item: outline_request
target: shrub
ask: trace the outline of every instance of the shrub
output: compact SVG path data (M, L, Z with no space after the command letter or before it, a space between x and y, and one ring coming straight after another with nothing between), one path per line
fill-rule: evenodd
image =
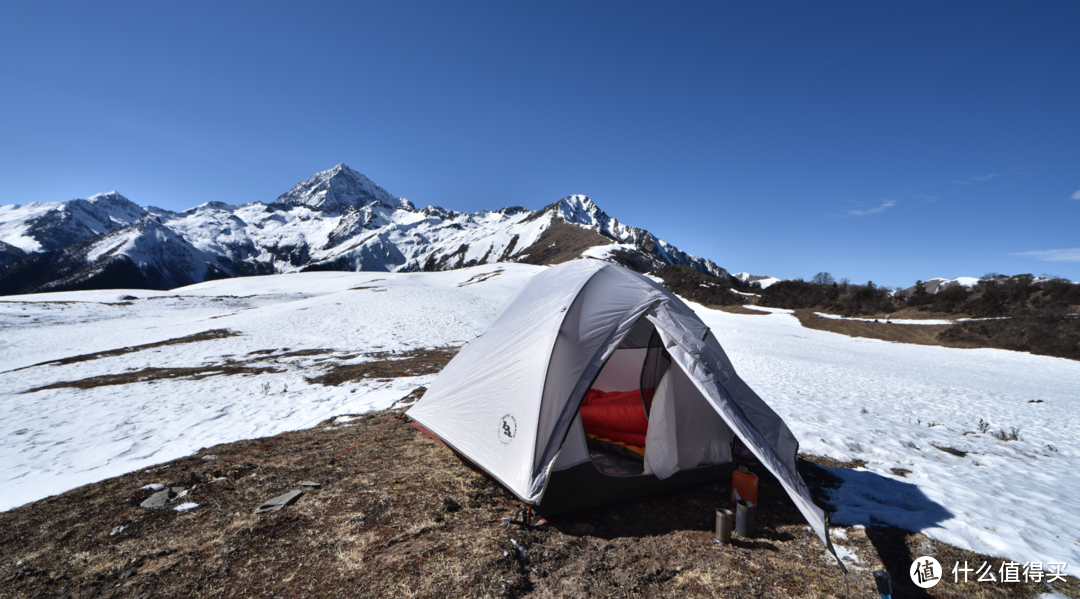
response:
M969 292L967 288L962 285L957 284L948 287L939 291L931 297L932 299L930 304L933 311L951 313L961 312L969 297Z
M786 280L775 283L761 292L760 305L777 308L796 309L817 307L825 302L827 296L825 288L821 285L799 280Z
M996 432L991 433L992 436L1002 441L1016 441L1020 440L1019 429L1012 426L1008 432L1002 429Z
M674 265L652 273L661 278L665 287L684 298L709 306L739 305L745 303L745 299L731 291L734 279L723 279L706 274L684 265Z

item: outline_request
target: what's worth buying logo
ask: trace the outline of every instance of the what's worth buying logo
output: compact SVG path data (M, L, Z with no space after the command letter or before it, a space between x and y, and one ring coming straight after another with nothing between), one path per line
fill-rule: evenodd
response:
M922 556L917 558L912 564L909 570L910 577L913 582L917 586L924 589L936 586L941 580L943 571L939 562L933 557Z

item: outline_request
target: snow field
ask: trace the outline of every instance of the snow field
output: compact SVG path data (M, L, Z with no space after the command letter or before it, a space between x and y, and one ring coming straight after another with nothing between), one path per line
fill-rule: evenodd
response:
M441 273L305 273L213 281L167 292L93 291L7 297L0 305L0 402L7 416L0 422L0 509L7 509L85 484L186 455L217 443L267 436L313 424L330 416L386 408L433 377L402 377L374 391L377 381L330 387L306 383L326 363L360 362L364 353L459 345L485 330L505 300L542 267L498 264ZM965 548L1015 560L1080 564L1080 466L1072 417L1077 414L1080 362L999 350L966 350L883 342L806 329L787 310L767 309L769 316L740 315L693 306L725 348L742 378L783 417L807 453L866 463L863 468L830 470L845 481L832 495L835 523L855 525L894 524ZM22 393L43 385L148 368L221 368L235 366L279 368L282 372L253 375L222 375L79 389L62 388ZM12 370L49 360L177 338L212 329L230 329L240 336L151 349L109 358ZM990 433L1018 428L1020 440L1000 441ZM126 306L107 305L127 294L141 298Z
M335 415L386 409L421 385L429 385L434 375L401 377L388 384L373 381L333 387L307 383L306 378L319 374L322 359L338 364L362 362L364 352L395 352L462 344L483 331L507 297L541 267L497 265L443 273L392 274L382 280L381 273L312 273L214 281L172 291L166 300L139 299L124 307L83 302L67 305L43 304L41 296L16 296L0 303L0 318L7 343L0 345L0 402L8 416L0 422L0 480L6 491L0 499L1 510L157 463L168 461L218 443L267 436L313 424ZM221 375L95 387L83 390L67 387L23 393L52 383L153 368L197 368L205 375L229 366L274 367L282 372L253 375ZM114 357L12 370L43 361L171 339L211 329L239 331L240 336L158 347ZM93 299L114 299L126 293L85 292ZM80 293L48 294L69 302ZM326 350L310 355L287 357L288 352ZM129 294L143 298L156 294L134 291Z
M832 494L838 510L832 521L842 524L893 524L957 546L1019 561L1080 563L1080 457L1076 452L1074 416L1080 403L1080 362L995 349L961 349L883 342L802 328L790 311L769 308L770 316L745 316L693 306L721 342L742 378L781 415L800 441L800 451L845 461L865 460L865 468L830 470L846 482ZM990 434L1018 428L1019 441L1003 441ZM980 433L980 418L989 426ZM892 469L911 471L902 477ZM938 448L966 454L962 457Z

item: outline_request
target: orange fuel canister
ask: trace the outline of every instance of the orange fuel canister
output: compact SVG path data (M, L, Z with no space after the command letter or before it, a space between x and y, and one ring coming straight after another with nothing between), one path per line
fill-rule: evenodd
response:
M748 501L752 504L757 504L758 486L758 477L741 466L732 476L732 496L731 500L733 504L737 502L736 493L737 491L739 499Z

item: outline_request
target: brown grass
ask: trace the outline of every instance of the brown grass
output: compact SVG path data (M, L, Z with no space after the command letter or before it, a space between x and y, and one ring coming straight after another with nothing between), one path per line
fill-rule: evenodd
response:
M279 372L281 370L271 367L260 367L240 366L228 364L194 367L168 368L149 368L117 374L101 375L73 381L62 381L24 391L25 394L44 390L62 388L70 388L87 389L99 387L130 384L144 382L151 383L165 379L186 379L199 380L210 376L231 375L254 375Z
M496 277L505 271L501 268L491 272L478 274L461 283L458 284L457 287L462 287L482 282Z
M309 383L334 386L367 378L382 378L404 376L417 376L439 372L457 353L458 347L443 347L445 348L421 349L399 353L381 352L366 354L373 360L357 364L331 365L327 371L320 375L306 379Z
M56 360L48 361L16 369L10 372L46 365L62 365L124 355L155 348L174 345L193 343L242 335L241 333L227 329L214 329L195 334L153 343L73 356Z
M752 315L769 315L771 312L749 308L739 305L732 305L726 306L718 305L714 305L709 307L716 309L735 314Z
M568 223L560 219L554 219L549 227L543 231L537 241L519 253L526 258L520 261L528 264L547 265L559 264L578 258L584 250L596 246L613 244L613 240L603 236L592 229Z
M335 349L317 348L291 351L287 348L250 351L244 359L227 357L224 364L208 364L195 367L159 368L153 367L113 374L101 375L73 381L62 381L24 391L30 393L49 389L64 388L88 389L98 387L146 382L150 383L167 379L188 379L197 380L211 376L230 375L254 375L282 372L282 368L276 365L285 365L290 358L315 358L313 363L325 368L322 374L306 379L310 382L330 386L368 378L387 379L402 376L416 376L438 372L456 354L458 347L422 349L405 352L377 352L366 354L372 360L358 364L340 364L329 360L351 360L360 354L335 355ZM264 365L268 362L275 365Z
M883 317L878 323L855 320L846 320L825 318L814 315L815 309L796 309L794 313L804 327L857 337L876 339L894 342L951 347L967 348L980 347L972 343L955 343L943 341L938 338L939 334L953 325L914 325L886 324Z

